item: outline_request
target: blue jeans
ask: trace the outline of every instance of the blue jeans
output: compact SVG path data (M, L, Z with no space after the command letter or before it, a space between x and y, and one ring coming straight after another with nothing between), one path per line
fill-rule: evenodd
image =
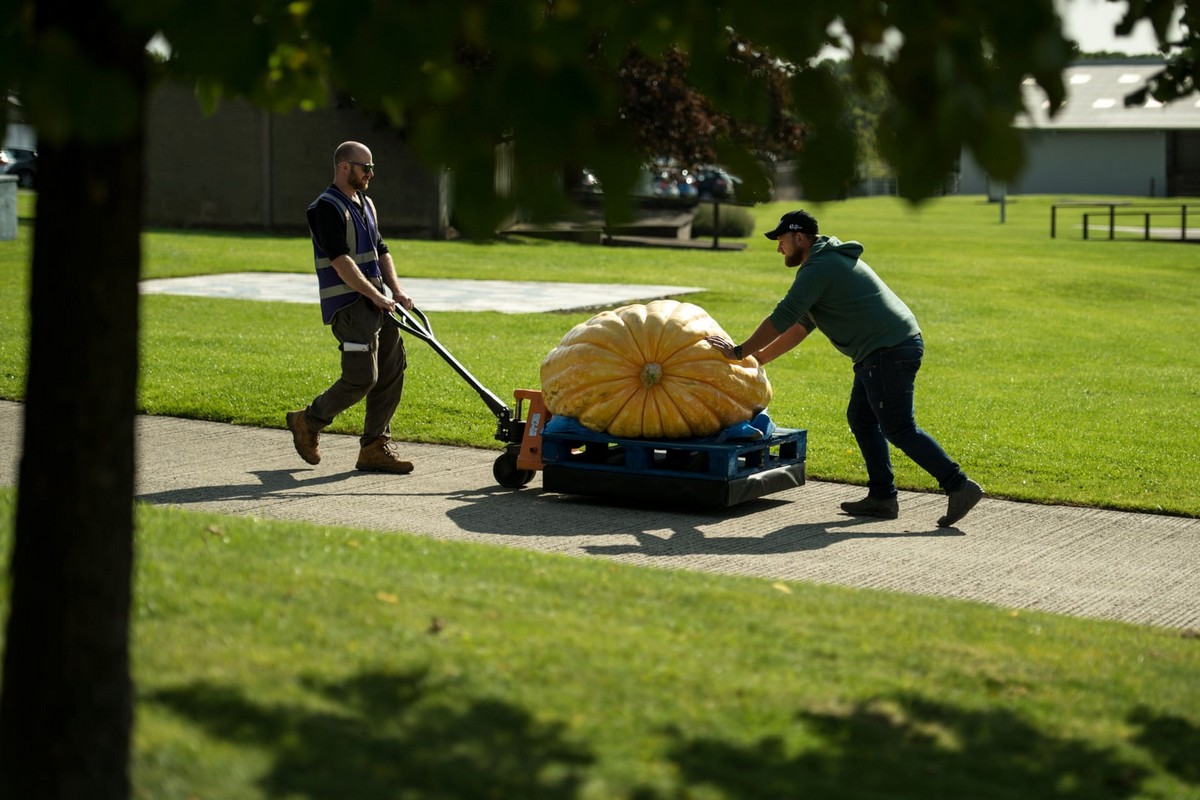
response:
M895 346L875 351L854 365L854 381L847 410L847 420L863 456L867 470L869 495L880 498L895 497L896 491L888 444L894 445L934 478L942 489L948 492L957 490L965 484L966 476L932 436L917 426L914 413L914 384L924 353L923 338L918 335Z

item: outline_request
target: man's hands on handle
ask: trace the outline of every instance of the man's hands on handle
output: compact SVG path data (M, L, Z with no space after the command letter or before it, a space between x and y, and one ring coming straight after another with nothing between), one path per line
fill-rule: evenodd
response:
M403 290L393 289L394 297L390 298L383 294L376 291L372 293L369 297L379 310L389 313L394 313L396 306L401 306L407 310L412 310L414 303L412 299Z
M389 307L380 309L390 313L394 312L396 304L407 310L412 310L414 305L413 300L400 288L391 253L384 253L379 260L384 283L389 287L393 295Z
M365 277L352 258L344 255L333 259L331 263L344 283L366 297L381 311L392 313L397 305L401 305L407 310L412 310L414 301L400 288L390 253L380 257L380 264L384 282L392 292L393 297L389 297L381 291Z

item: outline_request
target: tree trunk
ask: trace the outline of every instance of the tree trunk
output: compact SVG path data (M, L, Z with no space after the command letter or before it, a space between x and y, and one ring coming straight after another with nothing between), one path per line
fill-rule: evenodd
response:
M146 76L143 48L103 2L79 4L55 0L38 4L40 33L51 23L65 29L98 68L109 69L132 84L137 101L132 128L100 142L76 135L40 143L37 205L32 264L29 363L14 545L11 563L12 589L0 703L0 797L127 799L132 697L128 652L133 546L134 419L138 362L138 291L142 190L142 141Z

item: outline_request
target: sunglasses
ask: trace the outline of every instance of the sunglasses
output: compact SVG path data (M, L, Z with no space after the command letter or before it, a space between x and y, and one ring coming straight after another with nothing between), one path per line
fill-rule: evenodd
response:
M372 163L368 163L353 161L347 161L346 163L362 167L365 172L373 172L375 165Z

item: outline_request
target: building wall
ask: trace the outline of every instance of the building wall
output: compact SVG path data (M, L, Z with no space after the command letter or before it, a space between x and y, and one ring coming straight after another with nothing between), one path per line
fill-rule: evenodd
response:
M2 146L7 147L37 150L36 131L30 126L22 123L14 122L9 122L4 131Z
M355 110L324 110L271 115L243 101L224 101L212 116L205 116L191 90L178 84L165 84L155 90L149 105L146 152L146 225L162 227L212 227L285 231L305 230L305 208L332 179L334 149L345 140L358 140L370 147L378 169L369 191L380 213L380 227L385 237L413 236L443 239L450 223L446 183L440 171L429 170L415 160L396 131Z
M1176 196L1193 197L1200 197L1200 131L1175 131L1170 134L1168 141L1169 180L1171 193Z
M1161 197L1167 194L1167 132L1154 130L1132 131L1110 130L1062 131L1028 130L1021 131L1027 147L1027 163L1019 178L1007 185L1010 194L1083 194ZM959 188L962 194L981 194L990 192L988 178L976 161L964 152Z

